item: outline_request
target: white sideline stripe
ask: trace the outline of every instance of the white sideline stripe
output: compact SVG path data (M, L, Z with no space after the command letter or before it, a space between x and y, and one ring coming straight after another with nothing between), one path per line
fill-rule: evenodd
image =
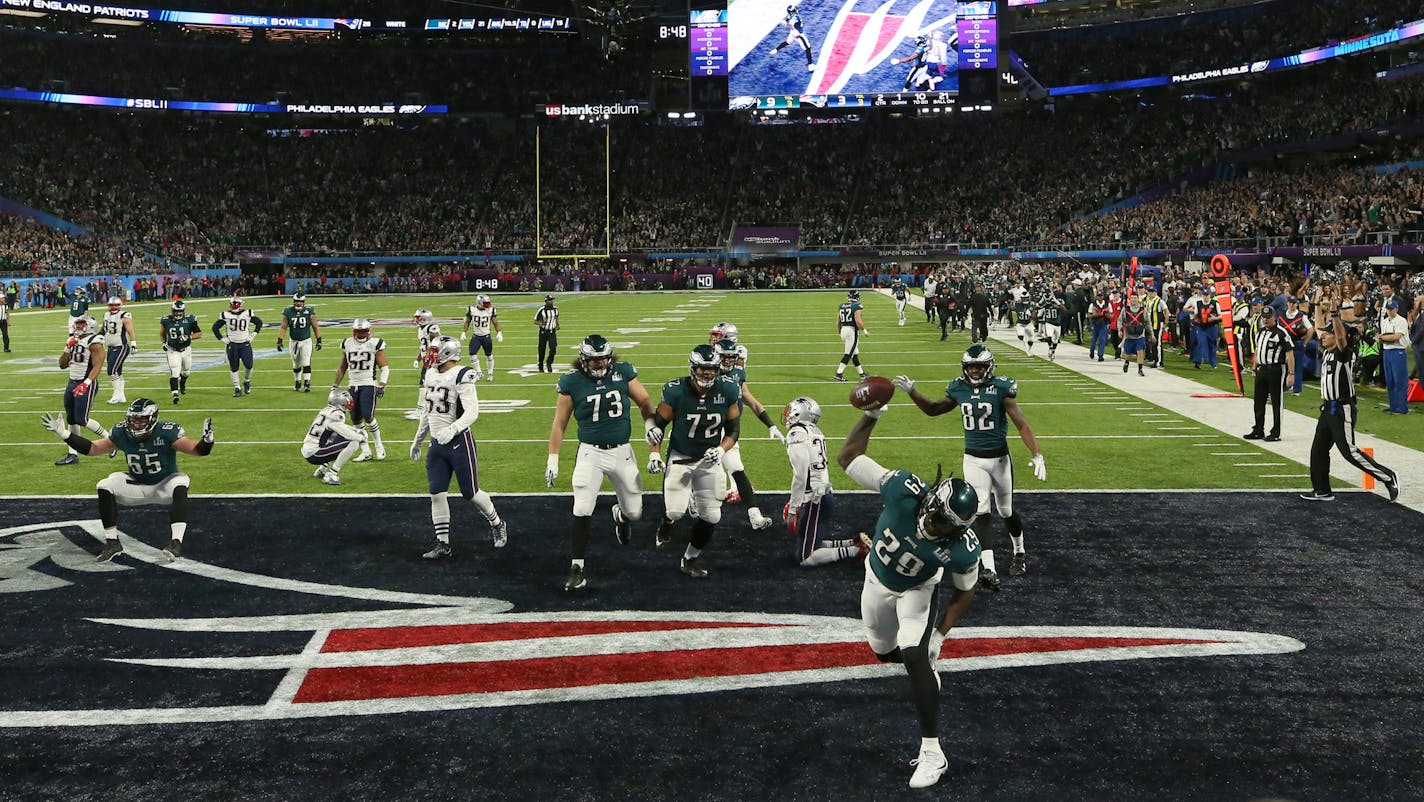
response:
M1260 452L1252 452L1254 451L1237 451L1215 452L1211 452L1211 456L1233 456L1237 457L1248 456L1261 456Z
M1257 478L1309 478L1309 474L1261 474ZM1345 488L1347 489L1333 491L1336 492L1369 492L1359 488Z
M1187 426L1183 427L1157 427L1158 429L1163 431L1184 430L1198 430L1202 427L1198 426Z
M1255 463L1234 463L1234 466L1239 467L1282 467L1286 465L1286 463L1267 462L1259 462Z
M1161 488L1088 488L1026 489L1015 488L1015 495L1084 494L1160 494L1164 492ZM315 493L203 493L193 494L189 498L217 499L280 498L313 499L332 499L334 495ZM1300 488L1208 488L1174 488L1170 493L1231 494L1261 493L1268 494L1299 494ZM59 494L42 496L22 495L0 495L0 500L92 500L96 497L92 494ZM340 498L391 498L429 499L429 493L341 493ZM546 498L572 498L572 492L550 492L501 492L493 494L497 498L541 497ZM836 489L836 495L880 495L877 491ZM1357 487L1334 488L1333 493L1372 493ZM98 531L102 531L98 519L86 522L74 521L75 525L91 525ZM787 489L769 489L762 491L759 487L758 492L787 493ZM47 522L34 526L48 528L63 524ZM616 498L612 491L600 492L601 497ZM126 554L130 553L126 544Z

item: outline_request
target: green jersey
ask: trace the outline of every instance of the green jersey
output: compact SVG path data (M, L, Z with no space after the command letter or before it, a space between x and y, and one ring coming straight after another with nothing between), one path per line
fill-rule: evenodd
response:
M315 308L305 305L300 309L290 305L283 312L283 317L286 323L290 340L295 341L307 340L313 336L312 323L315 317Z
M859 302L854 302L848 301L840 305L838 315L839 322L840 326L845 326L856 327L855 314L864 308Z
M629 395L629 385L637 376L637 371L630 363L617 361L610 364L607 374L602 379L593 379L580 370L569 371L560 378L557 385L558 393L570 396L573 403L573 414L578 426L578 442L604 446L627 444L630 440L631 432L630 414L635 407Z
M135 439L123 423L114 426L108 437L125 456L129 480L137 484L148 485L158 484L171 475L178 472L176 452L172 444L186 435L180 425L170 422L159 422L152 434L141 442Z
M725 426L729 410L740 403L740 388L736 381L725 376L718 376L705 395L698 395L689 375L665 383L661 400L673 410L670 439L671 450L685 456L701 456L709 449L720 444L725 433Z
M1038 310L1039 320L1046 325L1061 326L1062 306L1054 302L1049 302L1039 306Z
M86 298L74 297L69 304L69 314L71 318L76 318L84 316L87 312L90 306L89 302Z
M890 287L893 298L900 301L906 300L907 296L907 290L905 285L897 281Z
M955 378L946 388L945 395L959 404L965 435L965 453L976 457L994 458L1008 454L1006 419L1004 400L1017 397L1017 381L1008 378L996 376L978 387L973 387L962 378Z
M919 531L918 510L921 499L929 492L929 484L910 472L901 470L887 473L880 487L883 509L877 521L869 561L876 578L887 588L895 592L904 592L932 580L943 567L960 574L971 572L977 565L981 551L980 543L971 529L955 540L934 540L924 537Z
M1030 303L1026 299L1015 301L1012 306L1016 323L1021 324L1026 323L1029 319L1031 307Z
M176 319L171 316L164 316L160 321L164 331L164 342L168 349L178 351L185 350L189 347L194 334L200 332L200 328L197 318L192 315Z

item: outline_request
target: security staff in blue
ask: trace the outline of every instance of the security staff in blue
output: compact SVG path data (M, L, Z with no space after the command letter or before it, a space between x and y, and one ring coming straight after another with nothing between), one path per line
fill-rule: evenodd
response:
M1291 391L1296 396L1302 395L1304 375L1311 367L1312 361L1307 359L1307 344L1316 334L1310 319L1299 307L1299 298L1293 295L1288 297L1284 313L1277 316L1280 323L1293 338L1293 355L1295 366L1295 373Z
M1204 297L1195 308L1193 319L1192 359L1194 366L1199 369L1203 363L1209 364L1211 368L1216 369L1218 362L1217 352L1220 335L1220 323L1221 317L1216 299Z
M1104 295L1099 295L1089 304L1088 315L1091 326L1090 353L1090 359L1096 357L1099 362L1104 360L1104 351L1108 343L1111 318L1110 304Z

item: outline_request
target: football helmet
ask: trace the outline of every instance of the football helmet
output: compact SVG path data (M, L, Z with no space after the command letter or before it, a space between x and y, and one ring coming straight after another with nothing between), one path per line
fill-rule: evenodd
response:
M349 392L343 389L334 389L329 392L327 402L328 406L336 407L345 410L351 410L355 408L355 401Z
M972 485L960 478L952 477L938 481L919 502L917 513L918 533L931 540L942 540L958 538L968 530L977 515L978 497Z
M491 300L488 295L480 294L475 298L475 305L477 308L482 310L491 308L492 304Z
M73 319L71 323L74 335L94 334L96 330L96 325L94 319L86 315Z
M244 305L243 299L235 296L230 299L229 306L231 311L237 312L242 310Z
M183 319L186 315L186 304L181 300L174 300L171 306L171 316L175 319Z
M432 343L431 349L435 356L434 363L437 367L451 361L458 361L461 356L461 344L458 339L443 335Z
M860 292L857 290L849 290L846 296L848 301L855 302L860 301Z
M139 398L130 404L125 414L124 426L133 437L138 440L143 440L152 434L158 423L158 407L156 402L147 398Z
M306 296L303 292L299 291L292 295L292 301L293 307L299 310L303 308L306 302Z
M368 319L358 318L353 321L352 328L352 334L354 339L358 342L364 342L369 339L371 330L371 324Z
M715 382L720 372L720 362L716 350L710 345L700 345L693 349L689 356L690 373L694 383L700 388L705 389L711 388Z
M928 43L928 37L922 34L915 37L915 45L918 47L925 47Z
M792 4L787 6L786 11L787 14L795 14L799 12L799 8L797 4Z
M87 290L82 286L76 286L72 292L75 298L82 299L87 298Z
M738 338L738 330L736 326L728 322L719 322L709 330L709 344L714 345L722 339L726 339L736 342Z
M803 423L817 424L821 416L821 408L815 400L804 396L800 396L787 403L782 413L781 419L783 424L788 427L797 423Z
M995 365L994 358L988 348L981 344L973 344L963 354L961 362L963 379L969 384L976 387L988 383L993 377Z
M740 349L734 341L723 338L717 342L714 348L718 356L721 373L726 373L735 368L740 355Z
M123 300L119 297L115 296L109 298L107 301L108 311L113 312L117 312L122 308Z
M429 310L424 308L420 308L415 311L412 318L412 324L419 326L430 326L434 321L433 313Z
M613 349L610 343L600 335L594 334L585 338L579 346L579 360L580 368L589 378L600 379L607 375L609 371L613 354Z

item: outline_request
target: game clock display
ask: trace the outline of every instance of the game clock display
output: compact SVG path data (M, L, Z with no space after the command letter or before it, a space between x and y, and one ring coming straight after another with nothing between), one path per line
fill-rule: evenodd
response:
M997 65L997 3L987 0L964 3L940 0L738 0L730 5L727 21L727 48L730 104L733 109L770 108L861 108L883 106L943 105L958 92L960 69L990 69Z

